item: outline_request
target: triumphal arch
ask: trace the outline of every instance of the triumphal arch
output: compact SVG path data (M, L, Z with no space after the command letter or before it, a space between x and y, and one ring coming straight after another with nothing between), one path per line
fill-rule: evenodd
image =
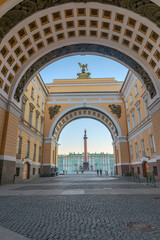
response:
M118 174L129 168L140 171L149 168L158 176L160 169L160 128L159 124L160 116L160 67L159 63L160 57L160 4L158 0L102 0L94 1L86 0L82 1L58 0L2 0L0 4L0 121L0 175L1 183L12 182L17 162L16 156L18 131L22 112L21 103L28 100L22 99L29 84L39 71L50 63L64 57L79 54L95 54L113 59L123 64L130 70L123 85L120 85L112 79L103 80L103 79L92 80L92 88L89 87L91 79L79 79L79 91L74 89L75 80L68 80L68 86L72 89L71 94L68 90L62 94L62 89L66 88L63 83L54 82L53 86L46 85L49 95L45 102L44 121L44 141L42 145L42 156L43 175L49 175L53 164L56 164L56 156L52 164L51 155L45 156L45 152L52 152L53 141L56 149L56 142L62 129L68 122L73 120L77 117L92 116L105 124L110 130L114 143L116 160L115 167ZM65 106L66 102L62 99L69 99L69 105ZM33 112L35 108L33 102L31 106ZM103 92L101 86L104 85Z

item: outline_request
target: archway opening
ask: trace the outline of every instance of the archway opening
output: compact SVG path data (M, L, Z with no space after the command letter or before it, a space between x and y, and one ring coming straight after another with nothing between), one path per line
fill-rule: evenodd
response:
M108 129L100 122L96 120L88 118L81 118L83 119L78 119L71 122L63 128L58 141L59 145L58 156L58 169L61 174L65 172L72 173L82 171L85 158L85 154L87 154L88 171L93 172L101 169L104 173L105 172L109 174L114 174L114 158L112 142L113 140L111 135ZM86 142L86 148L85 150L84 130L86 130L87 139Z
M124 81L128 71L128 68L122 64L117 61L111 59L103 56L95 55L83 54L85 55L77 55L66 57L65 57L50 64L44 68L40 71L40 74L42 78L45 83L52 83L54 79L73 79L78 77L77 75L81 70L79 64L80 63L87 64L88 71L91 73L90 78L113 78L113 77L118 81Z

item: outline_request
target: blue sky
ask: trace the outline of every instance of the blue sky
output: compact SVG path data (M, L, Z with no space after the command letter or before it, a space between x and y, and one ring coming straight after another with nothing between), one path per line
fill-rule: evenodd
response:
M62 131L59 140L60 145L58 150L59 154L67 154L70 152L82 153L84 150L84 142L83 138L84 134L84 129L88 130L87 131L87 135L88 139L87 142L87 146L88 152L93 153L97 152L98 153L102 152L109 153L113 153L112 140L111 135L108 129L100 122L96 120L92 119L84 118L85 119L81 119L75 120L67 125Z
M113 77L118 81L124 81L125 77L127 73L128 69L119 63L110 59L103 57L92 55L76 55L78 56L73 56L64 58L53 63L49 65L40 72L41 75L44 82L47 83L53 82L53 79L60 79L77 78L77 73L81 72L81 70L78 64L79 62L83 64L88 64L88 70L91 74L91 78L106 78Z
M40 72L42 78L45 83L49 83L53 82L53 79L68 79L77 78L77 73L82 72L78 64L79 62L83 64L88 64L88 70L91 74L91 78L105 78L114 77L118 81L124 81L125 78L128 71L128 69L119 63L107 58L93 55L76 55L78 56L73 56L61 59L49 65ZM79 119L70 123L62 130L59 141L60 144L59 149L59 154L67 154L70 152L83 153L83 141L84 129L87 129L88 141L88 152L92 153L97 152L97 153L104 152L113 153L112 140L110 133L106 127L101 123L95 120L91 119Z

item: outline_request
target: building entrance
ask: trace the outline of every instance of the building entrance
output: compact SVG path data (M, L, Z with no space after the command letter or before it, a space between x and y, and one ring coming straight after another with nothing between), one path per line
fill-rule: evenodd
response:
M30 164L26 162L25 164L24 162L24 168L23 175L23 179L29 179L30 177Z

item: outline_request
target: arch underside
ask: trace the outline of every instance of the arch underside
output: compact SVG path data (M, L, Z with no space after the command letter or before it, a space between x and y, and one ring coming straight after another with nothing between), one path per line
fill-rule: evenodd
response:
M83 118L91 118L99 121L107 127L111 134L113 141L117 138L118 134L118 131L115 125L111 119L105 114L104 113L93 108L83 107L82 108L78 108L68 112L62 117L59 119L54 128L52 133L53 139L53 140L57 142L59 139L60 134L64 127L71 122L78 119Z
M4 14L0 19L0 37L1 41L0 68L0 93L7 99L14 102L18 106L23 92L28 84L38 72L50 63L64 57L79 54L95 54L111 58L120 62L130 69L145 85L151 99L159 96L160 90L160 69L159 65L160 57L160 52L159 17L160 7L151 1L125 0L102 0L94 1L86 0L82 1L58 0L24 0Z
M19 103L20 99L25 87L34 74L45 65L48 63L61 57L65 57L70 55L71 54L81 54L86 52L92 54L96 54L94 53L100 54L104 56L109 57L116 59L127 66L134 71L143 82L145 84L146 88L150 94L150 97L153 98L156 94L156 90L149 75L148 74L142 67L142 66L135 61L130 57L123 53L113 48L104 46L103 45L93 44L73 44L75 45L64 46L66 47L59 48L50 52L44 56L38 59L25 73L21 79L15 92L14 97Z
M55 6L61 5L65 3L75 2L76 3L81 3L96 2L104 4L107 4L130 10L142 16L147 18L154 23L159 27L160 27L160 16L159 18L160 7L156 4L151 1L124 0L72 0L24 0L11 9L0 18L0 42L1 42L5 35L17 24L28 17L39 11Z

